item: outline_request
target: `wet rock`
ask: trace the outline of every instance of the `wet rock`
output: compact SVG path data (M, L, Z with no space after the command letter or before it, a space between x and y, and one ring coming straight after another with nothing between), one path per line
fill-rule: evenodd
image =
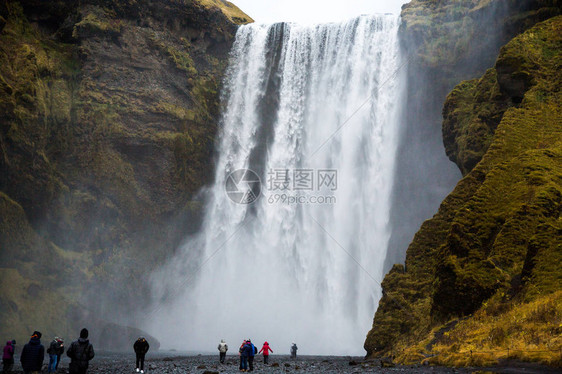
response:
M380 364L381 368L388 368L395 367L395 365L391 357L384 357L380 360Z

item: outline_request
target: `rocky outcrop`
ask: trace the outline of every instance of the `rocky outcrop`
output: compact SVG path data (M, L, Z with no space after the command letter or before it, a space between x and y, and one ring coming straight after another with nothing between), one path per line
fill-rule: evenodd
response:
M143 294L146 268L161 261L174 250L186 233L197 229L200 203L193 196L212 177L212 154L219 113L219 89L237 24L251 22L250 18L229 2L209 0L123 1L21 1L0 1L1 30L0 37L0 221L1 269L9 281L2 283L1 317L10 316L12 323L2 327L3 336L21 333L30 320L17 311L27 310L30 315L47 313L44 304L59 304L63 311L70 305L96 315L101 320L111 314L118 318L128 314L128 303ZM45 300L11 294L10 287L21 278L50 292L38 292ZM51 329L62 319L53 315L45 324L44 333L62 333ZM111 299L99 298L100 290Z
M464 177L444 201L433 218L424 222L408 248L405 266L394 266L383 282L383 296L364 346L370 356L392 352L402 362L419 362L428 357L435 363L462 365L492 363L505 356L508 348L520 347L509 357L558 364L557 353L545 354L539 359L530 351L557 345L557 339L551 332L559 325L561 316L556 312L545 318L543 310L560 308L560 271L555 264L561 261L562 163L562 129L559 63L561 47L560 33L562 17L555 17L537 25L514 39L502 48L494 66L480 78L462 82L448 95L444 108L443 136L447 154L460 168ZM560 11L560 6L533 9L521 14L519 21ZM465 353L472 349L491 352L483 362ZM530 322L512 329L514 317ZM437 11L443 3L427 2ZM424 36L417 43L431 43L431 38ZM406 20L406 28L411 27L411 21ZM425 30L433 30L429 24Z
M440 203L458 182L460 175L457 168L443 157L442 122L441 110L448 94L460 81L469 80L482 76L486 70L493 66L499 49L515 36L536 23L560 13L560 3L555 0L518 0L444 1L414 0L403 6L400 35L405 55L408 60L405 96L402 106L406 108L402 123L401 143L397 154L391 217L392 234L390 239L385 268L390 270L393 264L404 262L406 249L424 220L432 216L438 208ZM490 140L486 128L498 125L493 123L479 124L481 138L476 144L463 145L474 140L464 138L459 140L460 156L458 163L453 153L457 152L455 148L451 148L449 139L445 139L446 152L453 161L460 165L461 172L466 173L465 169L473 167ZM444 133L445 137L457 135Z

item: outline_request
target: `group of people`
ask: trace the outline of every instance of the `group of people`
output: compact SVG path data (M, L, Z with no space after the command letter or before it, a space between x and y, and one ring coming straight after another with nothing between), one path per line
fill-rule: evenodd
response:
M79 338L71 344L66 353L71 360L69 364L69 374L86 374L89 365L89 361L93 359L95 354L92 344L88 340L89 331L85 328L81 330ZM20 361L25 374L37 374L41 372L45 354L45 350L41 342L42 333L38 331L34 331L29 341L23 348L20 357ZM55 337L47 350L49 357L48 373L56 373L64 351L64 343L63 339L59 337ZM145 356L149 349L149 345L147 341L144 337L139 337L133 345L136 356L136 372L144 373L144 364ZM14 365L14 358L16 341L12 340L7 342L3 350L3 373L11 373Z
M239 349L240 359L240 365L239 370L245 372L254 370L254 356L258 353L257 349L251 341L251 339L248 339L243 341L243 342Z
M245 339L239 349L240 362L239 369L244 372L254 370L254 359L256 354L262 353L264 358L264 364L268 364L269 355L270 351L272 354L273 352L269 345L268 341L264 342L262 349L258 352L256 347L252 344L251 339ZM226 353L228 350L228 346L223 338L219 344L217 348L219 351L219 357L220 363L224 364L225 362Z
M69 364L69 374L86 374L89 365L89 361L93 359L95 354L92 344L88 340L89 331L84 327L80 332L80 337L70 345L66 353L71 360ZM24 345L20 358L24 374L37 374L41 372L46 351L41 343L42 332L34 331L28 343ZM250 339L245 339L239 348L240 364L239 370L245 372L254 370L254 359L256 354L263 354L264 364L269 364L269 355L274 352L266 340L259 352ZM64 342L62 338L55 337L47 350L49 357L48 374L57 372L64 350ZM132 346L136 355L136 373L144 373L144 366L145 356L149 349L149 344L145 337L139 337ZM11 373L14 365L15 340L9 340L3 350L3 373ZM224 364L228 347L224 339L218 345L220 363ZM291 358L296 359L298 348L294 342L290 348Z
M273 351L267 341L264 342L262 348L258 351L250 339L244 340L239 349L240 363L239 370L245 372L254 370L254 359L256 354L262 354L264 359L264 364L269 364L269 356ZM228 346L223 338L217 347L219 351L219 360L224 365ZM296 344L293 342L290 350L291 354L291 358L296 359L298 349Z
M66 352L71 361L69 365L69 374L85 374L89 365L89 361L94 357L94 350L88 339L88 330L84 328L80 333L80 338L72 343ZM20 356L20 360L24 374L37 374L41 372L45 355L45 349L41 342L42 333L38 331L34 331L28 343L24 345ZM64 343L61 338L55 337L47 350L49 357L48 373L53 373L57 371L64 349ZM8 341L3 351L3 373L10 373L14 367L15 340Z

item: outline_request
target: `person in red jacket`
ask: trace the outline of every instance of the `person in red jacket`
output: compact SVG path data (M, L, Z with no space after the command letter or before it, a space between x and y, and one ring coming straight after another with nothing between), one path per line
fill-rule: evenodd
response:
M3 349L3 373L7 373L11 372L14 364L14 351L15 353L14 347L12 343L12 341L7 341L6 345Z
M269 360L269 352L273 353L272 349L270 347L268 341L264 342L263 346L259 352L260 353L264 352L263 353L264 360L264 364L268 364Z

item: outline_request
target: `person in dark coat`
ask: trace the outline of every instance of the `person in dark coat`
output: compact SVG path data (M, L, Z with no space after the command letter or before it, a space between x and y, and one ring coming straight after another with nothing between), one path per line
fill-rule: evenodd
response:
M251 348L249 351L248 360L249 371L253 371L254 369L254 362L255 354L257 353L257 349L256 348L253 344L249 338L247 341Z
M136 356L136 372L139 372L139 361L140 363L140 373L144 373L144 364L145 356L149 349L149 345L147 341L144 337L139 337L135 342L133 346Z
M33 374L41 372L44 359L45 350L43 345L41 344L40 339L42 335L39 331L34 331L29 342L25 345L20 356L20 360L24 373L25 374Z
M92 344L89 343L88 337L89 333L87 329L83 328L80 333L80 338L72 343L71 344L67 351L67 355L71 360L69 367L69 374L86 374L89 365L89 361L94 358L95 353Z
M3 349L3 355L2 359L3 363L3 373L8 373L12 371L14 363L14 355L15 351L13 346L12 341L7 341L6 345Z
M294 359L298 358L297 357L297 352L298 348L296 344L294 343L292 343L291 350L290 349L291 354L291 358Z
M58 346L56 351L57 357L57 361L55 367L55 371L57 371L62 358L62 356L64 352L64 343L63 339L59 337L57 341L58 341Z

